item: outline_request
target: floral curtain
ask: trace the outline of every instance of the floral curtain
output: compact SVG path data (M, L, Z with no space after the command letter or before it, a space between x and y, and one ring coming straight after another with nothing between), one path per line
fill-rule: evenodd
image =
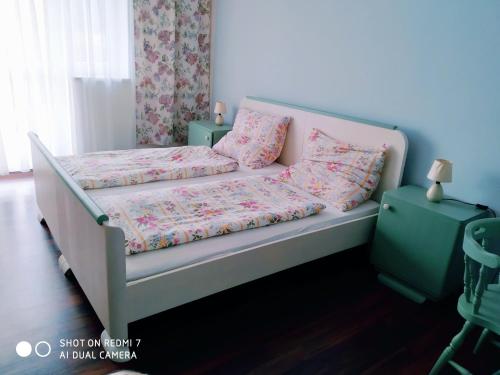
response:
M135 65L136 69L136 115L137 143L162 145L183 144L187 142L187 122L196 119L208 119L209 115L210 9L210 0L134 0Z

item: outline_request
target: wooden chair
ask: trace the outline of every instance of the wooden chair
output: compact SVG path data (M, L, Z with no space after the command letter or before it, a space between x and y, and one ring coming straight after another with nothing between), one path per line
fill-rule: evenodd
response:
M484 328L474 349L474 354L478 352L483 343L488 340L500 347L498 340L500 333L500 256L491 251L495 246L498 253L500 249L500 217L473 221L466 226L463 245L465 265L464 276L464 291L459 299L457 308L459 313L466 321L462 329L451 341L448 347L444 350L432 369L429 375L437 375L445 365L450 364L462 374L470 374L470 372L455 362L451 360L455 353L463 343L466 337L474 327L478 326Z

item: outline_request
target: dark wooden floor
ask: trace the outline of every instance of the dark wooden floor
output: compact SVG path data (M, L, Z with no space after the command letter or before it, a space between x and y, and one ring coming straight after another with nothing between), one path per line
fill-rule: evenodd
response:
M121 365L105 360L79 359L59 359L59 340L67 338L98 338L102 327L75 280L62 276L57 267L58 251L47 230L37 223L32 180L28 174L11 178L0 178L0 374L62 374L79 373L104 374L120 369L129 369L154 374L202 373L233 374L425 374L462 323L455 309L455 297L441 303L414 304L377 283L367 257L367 249L360 248L342 253L253 282L137 322L130 325L130 337L143 339L136 352L139 359ZM490 374L500 366L500 353L487 346L476 358L470 352L479 332L474 332L456 358L477 374ZM44 339L52 345L54 351L46 358L16 356L15 347L21 339L34 343ZM99 354L100 348L89 351ZM448 368L444 373L453 374Z

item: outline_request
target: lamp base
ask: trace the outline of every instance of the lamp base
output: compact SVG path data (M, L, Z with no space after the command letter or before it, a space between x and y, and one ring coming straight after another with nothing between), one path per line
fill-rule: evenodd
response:
M223 125L224 121L223 115L219 113L219 115L218 113L215 119L215 124L219 126Z
M443 192L443 188L440 182L435 182L428 190L426 194L427 198L429 201L439 203L443 198L444 193Z

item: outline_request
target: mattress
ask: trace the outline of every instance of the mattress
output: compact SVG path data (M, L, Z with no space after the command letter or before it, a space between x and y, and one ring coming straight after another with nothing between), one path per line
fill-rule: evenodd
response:
M377 202L369 200L349 212L342 212L325 202L326 208L319 214L302 219L225 235L188 243L169 248L132 255L126 257L126 278L128 282L201 262L235 253L249 248L318 230L364 217L377 214L379 206ZM119 194L152 189L221 180L252 175L275 175L286 167L275 163L265 168L257 170L240 167L237 171L225 174L180 180L160 181L146 184L87 191L90 196L109 194Z

